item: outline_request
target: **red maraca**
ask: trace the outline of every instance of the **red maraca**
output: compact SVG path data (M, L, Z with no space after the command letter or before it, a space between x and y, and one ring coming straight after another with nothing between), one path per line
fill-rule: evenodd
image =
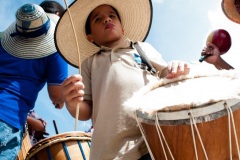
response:
M208 35L206 43L210 42L211 43L215 45L219 48L220 53L222 54L226 53L230 48L231 46L231 39L230 35L226 30L222 29L218 29L213 31ZM211 56L209 55L205 55L203 56L198 60L201 62L205 60L208 56Z

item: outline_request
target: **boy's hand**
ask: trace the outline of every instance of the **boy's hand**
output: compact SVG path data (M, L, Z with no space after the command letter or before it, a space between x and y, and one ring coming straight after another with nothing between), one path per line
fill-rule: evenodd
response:
M165 78L170 79L178 77L182 75L185 75L189 73L190 72L190 68L188 64L188 63L181 61L177 61L178 60L174 61L171 61L168 65L167 70L168 70L167 74Z
M78 74L76 74L69 77L61 84L61 88L64 100L66 103L66 105L73 106L77 106L78 103L83 101L83 97L84 93L83 88L84 90L84 84L82 82L82 76Z

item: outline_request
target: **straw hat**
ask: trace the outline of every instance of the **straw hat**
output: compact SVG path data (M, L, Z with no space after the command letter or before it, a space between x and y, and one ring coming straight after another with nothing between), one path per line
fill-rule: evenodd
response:
M50 20L56 24L57 24L57 23L60 18L60 17L55 14L50 13L46 13L47 15L50 19Z
M55 24L48 18L46 14L41 7L35 4L25 4L17 10L16 15L16 21L11 24L2 34L1 42L4 49L10 54L16 57L21 58L28 59L32 59L44 57L52 54L57 51L55 46L54 37Z
M240 0L222 0L222 9L224 13L226 16L227 17L232 21L240 24Z
M94 10L98 5L107 4L113 6L117 10L121 20L122 25L124 29L124 36L129 39L135 41L144 41L147 36L150 29L152 18L152 7L151 0L98 0L76 0L69 8L74 25L76 32L80 52L81 62L85 59L89 57L99 51L99 47L98 47L91 43L86 39L85 25L87 18L93 9ZM58 50L69 63L74 66L78 68L78 56L76 44L74 34L69 16L68 11L66 11L59 21L56 28L55 35L55 42Z

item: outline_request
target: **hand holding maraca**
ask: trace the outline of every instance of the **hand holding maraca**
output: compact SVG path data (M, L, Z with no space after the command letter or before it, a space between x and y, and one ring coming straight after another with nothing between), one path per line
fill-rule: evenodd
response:
M221 29L216 29L218 30L215 30L208 35L206 43L206 47L203 50L201 54L202 54L202 57L198 60L201 62L203 61L210 56L215 56L215 58L220 57L220 55L224 54L230 49L231 45L231 38L229 33L225 30ZM214 57L211 58L214 59Z
M208 42L204 48L203 49L201 53L202 57L199 60L200 62L205 61L208 63L215 65L218 63L219 59L221 59L221 52L220 52L218 47L215 45L209 42Z

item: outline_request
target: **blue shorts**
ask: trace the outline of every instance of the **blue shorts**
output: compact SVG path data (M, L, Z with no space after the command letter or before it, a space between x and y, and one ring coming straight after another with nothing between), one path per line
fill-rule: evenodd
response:
M23 134L23 129L20 129L20 130L13 127L0 120L0 155L0 159L3 160L15 160L17 156L19 151L20 151Z

